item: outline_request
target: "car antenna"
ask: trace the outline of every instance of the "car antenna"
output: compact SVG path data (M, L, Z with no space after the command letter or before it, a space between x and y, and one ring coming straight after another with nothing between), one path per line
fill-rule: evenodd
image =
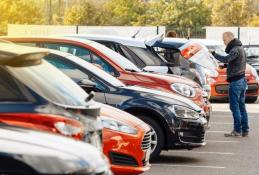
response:
M139 33L141 29L140 27L136 32L132 37L132 38L136 38L137 34L139 34Z
M88 96L85 100L87 102L88 102L94 98L95 94L93 91L91 91Z

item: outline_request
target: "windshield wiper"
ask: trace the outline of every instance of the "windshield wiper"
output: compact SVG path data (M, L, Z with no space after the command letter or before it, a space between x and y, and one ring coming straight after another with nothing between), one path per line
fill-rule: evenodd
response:
M95 95L96 94L92 91L91 91L88 96L85 100L87 102L91 101L94 97Z
M137 70L131 69L126 68L125 70L131 72L139 72Z

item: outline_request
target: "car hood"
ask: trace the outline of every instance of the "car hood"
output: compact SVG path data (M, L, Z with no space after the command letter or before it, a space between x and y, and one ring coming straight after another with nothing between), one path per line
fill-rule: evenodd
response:
M190 99L183 97L179 95L175 95L170 93L168 93L161 91L150 89L140 87L136 86L126 86L128 87L123 87L123 88L131 90L140 92L144 96L146 96L150 98L155 98L159 100L160 102L164 102L168 104L169 105L179 105L187 107L192 109L198 112L200 112L202 109L192 101Z
M136 127L140 125L145 125L145 123L141 120L134 116L128 113L121 110L108 105L102 104L100 102L101 108L101 118L102 116L107 117L113 119L117 121L119 121L132 127ZM147 125L146 127L148 127Z
M40 173L47 174L64 174L87 170L92 169L98 173L106 171L109 169L106 160L102 154L94 147L88 144L61 136L19 128L18 127L2 126L0 128L0 152L14 158L25 163L31 167L35 170Z
M165 84L170 85L174 83L182 83L190 86L195 88L198 87L199 87L199 85L193 81L183 77L174 75L166 74L153 73L145 72L136 72L135 74L136 78L144 82L148 82L158 84Z

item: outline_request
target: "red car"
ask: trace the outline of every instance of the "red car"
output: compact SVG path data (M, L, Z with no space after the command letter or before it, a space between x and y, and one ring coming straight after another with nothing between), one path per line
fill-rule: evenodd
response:
M87 61L100 66L103 70L116 77L127 85L136 85L140 86L164 91L169 92L183 96L189 98L202 108L206 113L207 118L209 118L211 111L211 105L205 102L203 96L203 92L200 86L195 82L183 77L171 75L154 74L142 71L138 68L131 62L119 54L108 48L102 45L95 42L89 40L81 39L58 37L20 37L16 38L10 37L1 37L3 39L17 43L27 45L52 49L58 50L70 53L83 59Z
M79 140L83 139L84 133L84 127L81 122L80 122L76 120L52 114L27 113L1 113L0 116L0 123L5 123L9 125L18 126L31 129L44 131L51 132L59 134L66 136L71 136L76 139L80 139ZM71 128L69 129L74 129L74 133L70 133L68 126Z

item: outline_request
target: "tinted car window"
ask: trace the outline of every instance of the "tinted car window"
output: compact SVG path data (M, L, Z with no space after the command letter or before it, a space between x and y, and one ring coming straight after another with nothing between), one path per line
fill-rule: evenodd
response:
M64 52L66 52L79 57L83 59L88 62L90 62L97 65L106 72L114 76L117 74L116 70L109 64L106 61L94 54L90 51L88 49L71 45L67 44L57 44L49 43L45 43L44 42L43 47L46 48L57 50Z
M92 63L95 64L97 64L99 68L103 69L103 70L113 76L117 75L116 74L116 70L109 64L101 58L97 56L94 54L92 55L93 59Z
M163 64L159 57L155 56L150 50L146 48L142 48L138 47L128 46L128 48L132 50L147 66L159 66Z
M26 98L23 93L21 87L22 89L21 85L18 85L18 83L9 73L5 71L3 67L0 67L0 101L26 101Z
M144 62L145 61L140 60L142 59L127 47L122 45L120 47L120 51L119 53L129 59L129 60L140 68L143 68L147 66Z
M85 72L81 70L81 68L72 62L68 60L57 55L51 54L47 56L44 59L56 67L76 82L78 83L80 81L84 79L87 79L92 81L96 83L97 88L102 90L105 91L106 89L103 85L91 76L90 76Z
M91 62L91 52L89 50L79 47L67 44L50 43L43 43L43 47L46 48L57 50L64 52L66 52L74 55L84 59L85 60L89 62Z
M38 94L48 100L56 104L65 106L76 107L76 108L81 107L83 108L88 105L85 101L87 94L77 85L69 78L61 72L51 65L45 61L42 61L42 64L34 66L26 67L11 67L7 66L8 71L16 78L21 82Z

